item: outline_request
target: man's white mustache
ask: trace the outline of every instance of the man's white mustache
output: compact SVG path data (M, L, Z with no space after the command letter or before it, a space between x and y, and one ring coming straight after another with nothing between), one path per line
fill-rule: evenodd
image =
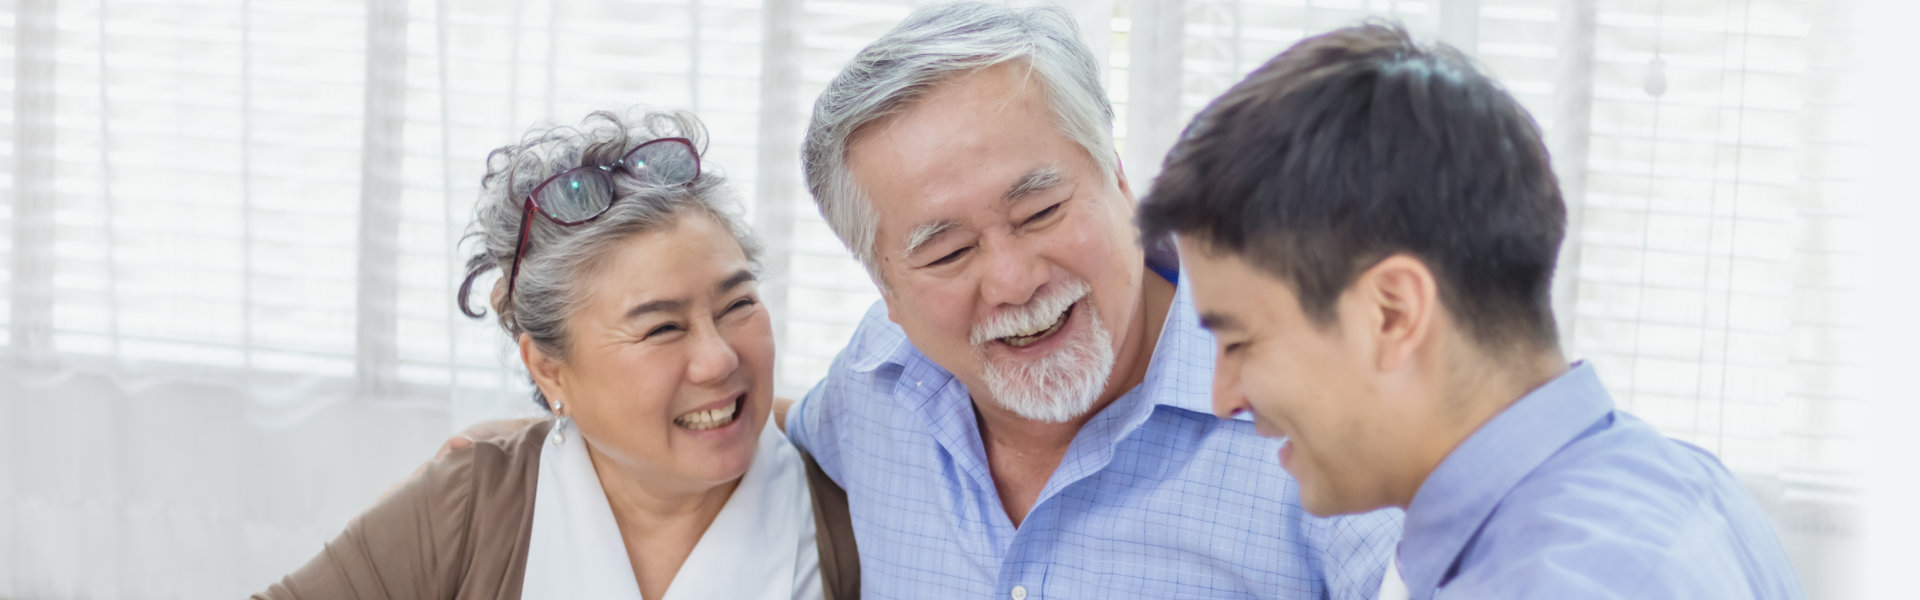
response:
M974 327L970 333L970 342L976 347L1000 338L1031 333L1050 326L1073 304L1090 294L1090 285L1078 279L1042 290L1040 295L1020 307L1005 311Z

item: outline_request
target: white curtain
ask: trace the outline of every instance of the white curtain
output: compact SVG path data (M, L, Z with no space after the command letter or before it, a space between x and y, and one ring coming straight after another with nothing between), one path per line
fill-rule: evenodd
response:
M446 435L473 421L532 413L517 360L499 334L453 309L465 232L485 154L539 122L573 123L590 110L641 105L696 111L712 131L708 166L727 172L769 254L766 294L776 317L778 392L798 396L818 378L876 292L817 216L801 184L796 153L813 97L849 56L907 13L915 1L667 0L648 2L529 0L17 0L5 9L8 106L0 148L0 568L0 598L242 596L302 562L380 491L427 457ZM1123 158L1136 190L1146 191L1164 153L1194 110L1301 37L1375 16L1397 18L1421 36L1448 41L1473 54L1527 105L1546 130L1573 217L1555 291L1563 337L1572 356L1593 360L1620 403L1674 436L1718 452L1768 507L1815 597L1850 596L1868 395L1863 386L1861 224L1870 216L1857 185L1864 126L1851 103L1850 1L1772 0L1077 0L1069 4L1107 68Z

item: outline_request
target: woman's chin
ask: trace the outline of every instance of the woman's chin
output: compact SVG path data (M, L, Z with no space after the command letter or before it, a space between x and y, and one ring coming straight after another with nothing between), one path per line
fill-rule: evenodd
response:
M693 478L710 486L721 486L738 480L743 477L750 468L756 445L750 445L742 452L730 451L724 454L707 455L698 457L690 457L690 474Z
M757 411L743 410L739 418L719 427L701 430L690 430L676 425L672 434L679 438L674 445L676 454L697 478L717 485L738 479L748 470L758 449L759 433L756 423L764 423L765 419Z

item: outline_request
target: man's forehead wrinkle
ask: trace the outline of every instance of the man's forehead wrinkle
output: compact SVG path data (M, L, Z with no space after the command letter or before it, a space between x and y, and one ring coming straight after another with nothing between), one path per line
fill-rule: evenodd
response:
M990 113L997 114L1007 111L1011 107L1024 103L1027 98L1028 91L1035 78L1033 66L1027 61L1021 61L1027 63L1017 78L1008 87L1005 94ZM1002 63L998 66L1008 65L1008 63Z
M867 124L849 146L848 152L866 160L853 160L855 184L865 188L870 201L877 205L881 239L898 240L902 245L882 254L905 259L939 237L963 226L952 211L966 207L953 202L985 193L998 200L1026 183L1025 194L1066 183L1064 175L1056 165L1042 165L1012 181L1005 175L985 175L973 157L1016 152L1020 143L1002 136L988 136L977 124L984 119L1004 123L1008 117L1030 122L1035 117L1051 120L1044 96L1035 98L1039 75L1027 61L1008 61L950 79L935 86L913 102ZM1030 179L1048 185L1032 187Z

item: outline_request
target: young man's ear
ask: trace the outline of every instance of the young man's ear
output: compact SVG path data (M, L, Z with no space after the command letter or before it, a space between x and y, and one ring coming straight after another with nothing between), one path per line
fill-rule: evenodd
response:
M1437 283L1432 271L1421 261L1407 254L1394 254L1380 261L1357 277L1354 286L1367 317L1368 333L1375 341L1377 367L1383 371L1396 371L1406 367L1432 335L1432 330L1440 309Z
M562 406L562 411L556 411L556 416L564 416L566 396L560 373L561 361L548 355L537 346L529 334L523 333L517 338L522 359L535 384L548 401L550 406L558 404Z

